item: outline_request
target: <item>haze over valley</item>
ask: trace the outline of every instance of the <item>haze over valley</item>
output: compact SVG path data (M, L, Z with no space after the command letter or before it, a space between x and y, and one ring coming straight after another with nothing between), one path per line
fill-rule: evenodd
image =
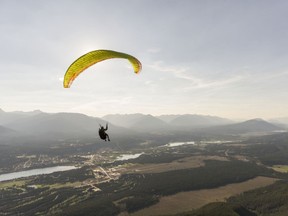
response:
M39 110L28 112L19 111L11 112L6 112L0 109L0 129L1 139L9 138L13 138L8 144L13 144L13 139L15 143L27 142L24 140L41 139L43 142L51 140L58 141L70 138L71 139L82 138L97 139L99 125L104 125L108 123L110 132L112 137L125 136L139 136L142 134L151 134L164 133L162 134L172 133L176 134L188 131L192 134L202 133L228 135L242 135L246 133L271 133L279 131L285 131L288 125L285 118L281 119L273 119L266 121L259 118L251 119L241 122L214 116L189 114L181 115L169 115L155 116L143 114L112 114L101 117L95 117L89 116L79 113L46 113Z
M197 115L192 114L155 116L143 114L110 114L100 118L77 113L46 113L39 110L30 112L8 112L0 111L0 171L1 211L8 215L13 215L17 212L26 215L34 214L45 215L92 215L96 212L100 215L156 215L160 214L175 215L188 211L187 215L197 215L205 210L205 215L213 215L213 211L236 212L243 211L250 214L275 211L271 208L263 209L243 203L238 195L247 191L247 199L262 188L277 190L283 196L274 199L281 199L287 195L284 191L287 174L288 135L285 121L273 120L266 121L258 118L239 122L215 116ZM106 142L98 138L98 127L107 123L111 142ZM172 205L171 199L178 209L168 209L166 205ZM283 210L287 208L286 203L282 203ZM286 211L280 210L279 215ZM224 193L223 197L218 193ZM21 200L15 198L21 196Z

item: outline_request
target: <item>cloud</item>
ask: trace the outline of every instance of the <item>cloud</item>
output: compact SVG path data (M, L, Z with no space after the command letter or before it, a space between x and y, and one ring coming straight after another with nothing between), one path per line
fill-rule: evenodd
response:
M208 88L217 87L221 86L222 87L238 82L245 79L245 76L237 75L224 77L224 78L215 79L211 80L211 79L207 74L206 76L202 75L202 78L199 77L194 75L193 69L187 66L170 66L164 65L163 61L158 61L148 66L154 70L163 72L167 72L171 74L175 77L182 80L189 81L189 87L184 88L186 91L192 89L201 89Z
M194 88L203 88L220 87L218 86L222 87L235 83L239 82L244 79L242 76L233 76L235 77L230 77L223 79L210 81L198 79L197 85L191 87Z

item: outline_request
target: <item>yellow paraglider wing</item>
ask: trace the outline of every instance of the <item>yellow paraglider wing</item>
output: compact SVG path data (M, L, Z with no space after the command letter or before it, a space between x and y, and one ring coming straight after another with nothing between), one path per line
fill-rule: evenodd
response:
M134 57L128 54L114 51L110 50L95 50L83 55L76 60L70 65L65 74L63 84L64 88L69 88L76 77L86 69L91 66L97 63L108 59L115 58L123 58L128 60L132 65L135 73L139 73L141 71L142 67L141 62L137 59Z

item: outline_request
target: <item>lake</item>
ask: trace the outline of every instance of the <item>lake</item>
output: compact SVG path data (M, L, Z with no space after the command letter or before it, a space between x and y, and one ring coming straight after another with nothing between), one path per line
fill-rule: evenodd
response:
M15 179L25 177L33 176L35 175L48 174L61 171L65 171L73 169L74 169L78 168L74 166L54 166L56 167L51 167L36 169L29 170L17 172L9 173L0 175L0 182Z
M166 144L165 146L172 147L180 146L185 145L193 145L196 143L193 141L189 141L185 142L174 142Z
M116 160L116 161L120 161L132 159L138 158L139 156L143 154L143 151L142 153L132 154L123 154L117 157Z

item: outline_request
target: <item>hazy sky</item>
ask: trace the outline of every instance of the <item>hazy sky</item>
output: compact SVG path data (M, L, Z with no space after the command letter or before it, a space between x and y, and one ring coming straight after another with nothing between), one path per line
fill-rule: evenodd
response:
M288 0L282 0L126 0L49 0L0 0L0 107L5 111L31 111L37 109L47 112L78 112L100 117L106 114L122 113L169 114L196 114L213 115L230 118L251 118L256 117L267 118L288 116ZM102 62L88 69L76 79L70 89L64 89L62 85L63 77L69 65L82 54L97 49L110 49L135 55L142 63L143 69L139 75L135 75L127 60L119 59Z

